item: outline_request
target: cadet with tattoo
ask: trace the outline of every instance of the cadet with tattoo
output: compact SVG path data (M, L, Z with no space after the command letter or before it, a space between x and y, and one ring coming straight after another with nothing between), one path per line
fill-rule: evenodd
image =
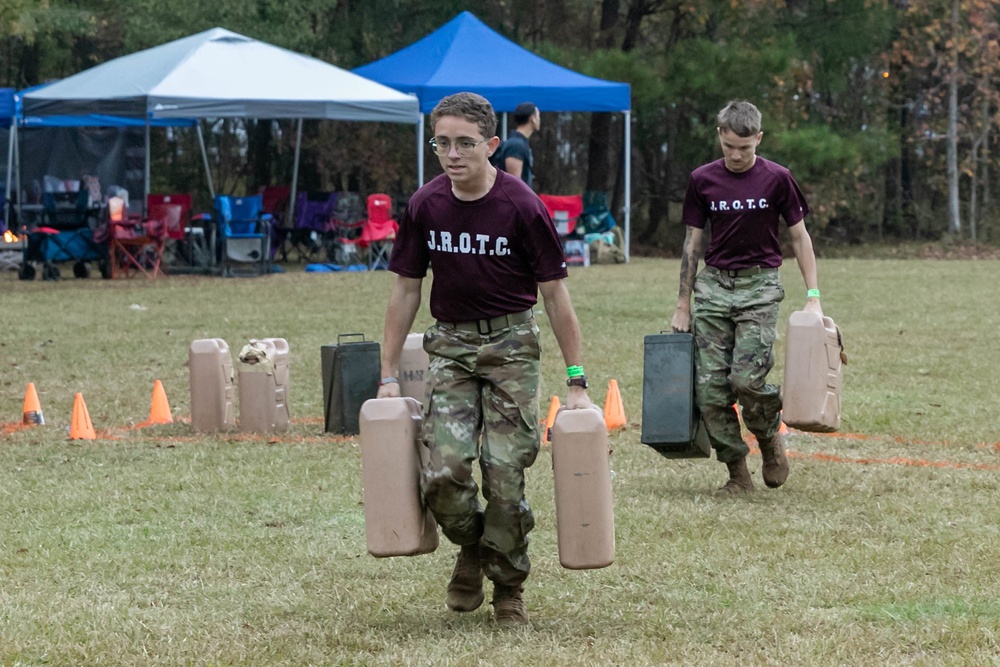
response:
M695 342L695 401L703 417L708 437L719 461L726 464L730 477L717 493L740 494L755 490L747 464L748 447L743 440L734 403L739 402L744 423L757 439L763 459L762 476L767 487L781 487L788 475L788 463L780 430L782 401L779 386L765 382L772 365L779 304L785 296L779 273L782 257L779 236L781 218L786 225L807 292L804 310L821 313L815 255L804 221L809 209L802 193L788 169L755 154L762 137L760 111L748 101L731 101L718 115L717 133L724 157L693 170L684 202L682 220L687 227L682 253L679 296L671 324L673 331L693 331ZM711 241L705 254L705 268L698 273L706 226L710 227Z

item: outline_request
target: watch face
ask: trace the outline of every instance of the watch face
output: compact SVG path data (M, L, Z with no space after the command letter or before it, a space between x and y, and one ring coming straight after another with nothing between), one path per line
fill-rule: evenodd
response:
M585 376L578 376L567 380L567 386L579 386L585 389L589 388L589 383Z

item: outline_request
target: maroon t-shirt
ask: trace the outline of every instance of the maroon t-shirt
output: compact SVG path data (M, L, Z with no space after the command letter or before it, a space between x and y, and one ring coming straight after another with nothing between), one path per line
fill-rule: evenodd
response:
M498 170L495 183L486 195L476 201L462 201L453 194L450 180L443 173L419 189L410 200L400 222L388 268L402 277L423 278L430 264L435 275L430 295L430 311L436 319L447 322L462 322L525 311L537 303L537 283L566 278L567 272L562 244L546 209L537 196L522 180Z
M743 173L734 173L726 169L723 158L704 165L692 171L684 203L682 222L691 227L704 229L707 221L711 223L711 241L705 255L705 264L724 270L738 270L756 266L780 267L782 259L779 237L779 215L789 227L802 221L810 211L805 198L788 169L757 155L754 166Z

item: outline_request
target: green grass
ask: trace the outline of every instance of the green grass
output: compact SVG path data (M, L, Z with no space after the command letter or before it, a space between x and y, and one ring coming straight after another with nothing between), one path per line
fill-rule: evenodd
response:
M795 434L789 439L792 473L786 487L772 492L759 483L759 457L750 463L759 491L741 499L714 498L726 468L714 461L668 461L639 443L643 336L666 329L677 289L678 261L637 258L627 265L573 270L569 284L582 325L592 398L602 403L609 378L618 379L630 425L612 435L617 549L616 564L598 571L561 569L557 555L550 453L545 448L528 476L528 493L538 520L530 548L534 568L526 589L531 628L505 632L494 627L486 608L465 616L447 612L442 599L456 549L443 541L436 553L412 558L375 559L366 554L358 440L323 434L319 347L353 331L378 341L392 274L307 274L292 264L287 274L247 280L174 276L163 280L19 282L13 274L2 274L0 421L7 425L0 440L0 665L732 665L1000 665L1000 520L1000 452L996 401L997 261L820 260L824 310L842 326L850 362L845 371L842 430L835 436ZM286 337L291 347L291 431L278 437L190 434L187 347L194 338L223 337L234 353L251 337ZM543 315L543 397L564 393L562 361ZM172 425L132 429L147 417L154 380L162 379L176 419ZM68 441L73 393L83 393L99 440ZM36 384L47 424L16 431L27 382ZM782 269L788 293L782 319L802 303L802 283L793 261ZM774 380L780 382L784 343L779 340ZM425 302L416 324L431 322Z

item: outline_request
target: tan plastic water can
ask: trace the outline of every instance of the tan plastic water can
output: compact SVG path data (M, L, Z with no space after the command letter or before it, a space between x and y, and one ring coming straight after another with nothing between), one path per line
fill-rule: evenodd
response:
M235 427L235 396L233 364L227 343L220 338L194 340L189 346L189 378L191 398L190 408L192 428L194 432L207 433L229 430Z
M602 412L596 409L563 409L557 414L552 430L552 449L558 546L560 564L567 569L595 569L611 565L615 557L614 519L607 429Z
M240 352L238 370L239 427L242 432L270 433L287 431L290 420L290 410L288 400L289 376L289 345L284 338L251 339Z
M426 382L425 377L428 369L429 359L427 352L423 349L423 334L417 333L411 333L405 339L400 358L398 370L401 396L412 397L421 402L425 401Z
M362 404L359 420L362 460L364 508L368 552L375 557L409 556L433 552L438 546L437 525L430 510L424 505L420 491L421 470L428 458L428 452L420 437L421 415L419 402L409 397L371 398Z
M787 327L784 374L782 419L786 425L803 431L824 432L836 431L840 426L842 381L841 343L837 328L833 320L817 313L798 311L791 313Z

